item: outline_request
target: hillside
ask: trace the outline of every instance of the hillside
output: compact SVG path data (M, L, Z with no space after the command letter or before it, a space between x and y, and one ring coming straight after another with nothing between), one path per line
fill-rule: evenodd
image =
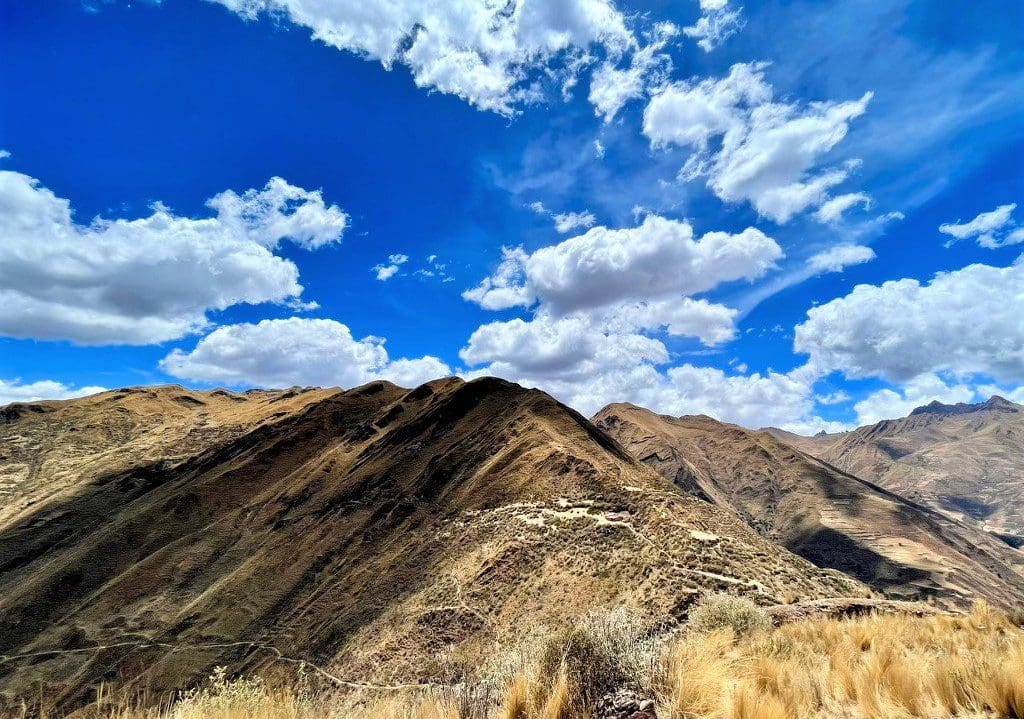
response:
M598 412L593 421L619 441L632 454L685 491L735 513L757 531L820 566L837 568L893 596L963 601L979 595L1004 606L1013 606L1024 594L1024 556L973 527L902 498L835 468L786 444L766 432L754 432L702 416L672 418L627 404L613 404Z
M380 381L353 390L269 393L184 393L178 388L131 390L87 399L15 408L4 426L5 438L18 437L18 450L4 461L14 511L0 531L0 689L7 698L38 695L40 680L57 706L76 706L90 699L97 683L130 683L157 692L184 687L220 664L234 671L257 671L303 659L346 679L401 683L430 680L475 657L480 649L521 635L524 627L551 626L595 608L625 605L658 622L676 622L703 591L726 591L769 605L783 599L865 595L865 585L781 550L731 515L686 494L636 461L588 421L544 394L501 381L447 379L408 391Z
M906 418L887 420L846 433L808 438L789 436L786 440L827 462L898 493L962 518L973 520L1017 547L1024 544L1024 407L999 397L993 397L984 403L947 405L936 402L916 409Z

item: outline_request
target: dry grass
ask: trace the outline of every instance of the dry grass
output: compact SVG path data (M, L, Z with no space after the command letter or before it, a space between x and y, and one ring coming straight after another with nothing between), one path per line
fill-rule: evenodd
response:
M998 717L1024 719L1024 631L982 603L963 615L874 615L842 620L807 620L772 629L762 627L741 638L731 626L711 631L685 631L659 642L649 637L633 617L622 613L588 617L525 654L495 700L493 692L474 693L465 686L442 692L378 696L275 689L258 680L229 680L219 672L205 688L185 694L174 705L143 711L114 706L101 714L106 719L583 719L590 716L597 696L606 689L632 685L642 696L655 698L660 719L878 719Z

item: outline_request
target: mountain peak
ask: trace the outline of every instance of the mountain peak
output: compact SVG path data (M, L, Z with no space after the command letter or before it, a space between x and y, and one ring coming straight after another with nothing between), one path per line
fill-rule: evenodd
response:
M935 400L923 406L915 408L909 416L932 415L957 415L988 410L1019 411L1019 406L999 395L994 395L986 401L981 403L967 403L945 404Z

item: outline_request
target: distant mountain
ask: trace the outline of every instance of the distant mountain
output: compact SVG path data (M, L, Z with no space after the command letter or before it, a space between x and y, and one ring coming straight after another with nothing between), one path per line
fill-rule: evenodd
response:
M470 382L439 380L410 391L380 381L350 391L192 392L176 387L128 389L79 400L7 407L0 431L5 499L0 535L0 690L9 700L44 693L54 708L82 705L99 682L128 682L157 692L186 686L219 665L243 672L305 660L347 679L403 682L433 679L455 660L471 661L485 647L515 639L527 628L558 625L592 609L626 605L664 623L680 619L702 591L729 591L768 605L790 598L867 596L868 587L836 571L821 569L763 538L735 516L685 493L637 461L590 422L543 393L490 378Z
M884 421L846 433L809 438L773 431L785 440L827 462L898 493L963 518L976 521L1014 545L1024 546L1024 407L995 395L985 403L948 405L935 402L913 410L908 417Z
M627 404L613 404L596 414L593 422L617 439L630 453L687 492L735 513L761 534L818 565L841 570L892 596L911 598L933 597L963 601L977 595L1008 607L1019 603L1024 591L1024 553L1017 552L976 528L896 495L827 464L787 444L767 432L756 432L701 416L673 418Z

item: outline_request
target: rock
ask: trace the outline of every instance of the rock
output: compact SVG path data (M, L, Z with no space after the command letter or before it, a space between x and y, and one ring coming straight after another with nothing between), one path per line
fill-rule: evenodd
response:
M599 700L594 719L657 719L653 700L644 698L631 689L621 689L606 694Z

